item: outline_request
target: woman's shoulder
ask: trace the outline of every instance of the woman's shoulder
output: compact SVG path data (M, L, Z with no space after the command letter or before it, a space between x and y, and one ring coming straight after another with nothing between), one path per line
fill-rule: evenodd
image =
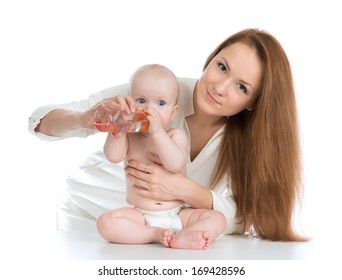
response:
M193 101L192 102L193 96L193 94L195 86L197 82L197 79L187 78L178 78L179 86L179 97L178 102L181 113L182 116L182 112L186 115L193 113L193 105L192 107Z
M178 83L179 81L180 88L181 90L186 88L187 89L193 89L197 81L197 79L191 78L181 77L177 77Z

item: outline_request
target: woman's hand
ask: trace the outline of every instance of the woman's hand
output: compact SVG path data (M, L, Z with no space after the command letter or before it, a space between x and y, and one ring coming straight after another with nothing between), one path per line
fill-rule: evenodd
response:
M133 184L134 191L141 197L165 201L176 200L180 200L190 205L194 208L213 209L213 200L211 191L188 178L180 172L178 173L172 173L165 169L161 164L158 156L151 153L149 155L150 160L156 164L148 164L134 160L130 160L128 163L129 165L125 168L127 177Z
M136 105L134 101L131 97L127 96L116 96L111 98L107 98L103 100L88 110L84 112L80 113L79 117L80 119L80 125L84 128L93 128L94 124L95 116L96 111L100 109L107 108L111 110L114 113L120 110L125 112L129 114L130 113L135 111L136 109Z
M40 132L46 135L55 136L61 136L73 130L81 128L86 128L90 129L94 128L95 114L98 109L105 108L112 110L113 114L119 110L125 111L127 113L133 112L137 109L134 101L131 97L125 96L115 96L117 97L109 98L105 99L86 111L82 112L66 110L62 109L56 109L51 111L46 115L42 118L40 122L35 129L36 132Z
M183 200L184 187L184 183L183 183L186 178L182 173L172 173L168 171L162 166L155 164L148 164L134 160L130 160L127 167L125 169L127 177L132 183L135 192L141 197L165 201L174 200ZM157 163L158 163L158 157L153 155L149 155L150 159Z

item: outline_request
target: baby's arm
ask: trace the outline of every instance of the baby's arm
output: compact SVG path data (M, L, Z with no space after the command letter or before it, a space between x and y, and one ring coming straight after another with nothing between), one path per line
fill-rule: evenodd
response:
M108 133L105 144L104 145L104 153L106 157L110 162L117 163L123 161L127 153L128 147L128 143L127 134L123 134L120 138L114 136L110 133Z
M152 135L151 136L155 145L156 150L161 162L165 168L171 172L178 172L183 170L185 166L187 161L187 157L188 141L187 136L179 129L171 129L166 131L162 129Z
M108 133L104 147L104 153L107 159L111 162L116 163L120 162L124 160L127 154L128 150L128 139L126 133L119 133L115 135ZM116 100L115 100L117 104L121 107L121 111L128 113L132 113L133 108L135 111L135 104L133 100L130 96L117 96Z

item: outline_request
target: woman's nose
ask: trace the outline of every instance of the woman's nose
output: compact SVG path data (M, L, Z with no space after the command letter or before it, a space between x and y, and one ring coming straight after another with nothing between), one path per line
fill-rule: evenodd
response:
M227 96L231 82L229 79L223 79L225 80L221 80L216 83L215 86L216 93L220 96Z

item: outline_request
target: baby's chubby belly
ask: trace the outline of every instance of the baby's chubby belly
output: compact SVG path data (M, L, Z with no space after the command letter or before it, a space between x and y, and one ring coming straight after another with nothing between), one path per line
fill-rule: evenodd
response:
M133 205L138 208L146 210L151 210L155 211L160 210L166 210L175 208L180 205L184 204L184 202L179 200L166 201L162 201L151 199L144 198L137 195L134 191L131 186L127 186L126 198L128 203Z

